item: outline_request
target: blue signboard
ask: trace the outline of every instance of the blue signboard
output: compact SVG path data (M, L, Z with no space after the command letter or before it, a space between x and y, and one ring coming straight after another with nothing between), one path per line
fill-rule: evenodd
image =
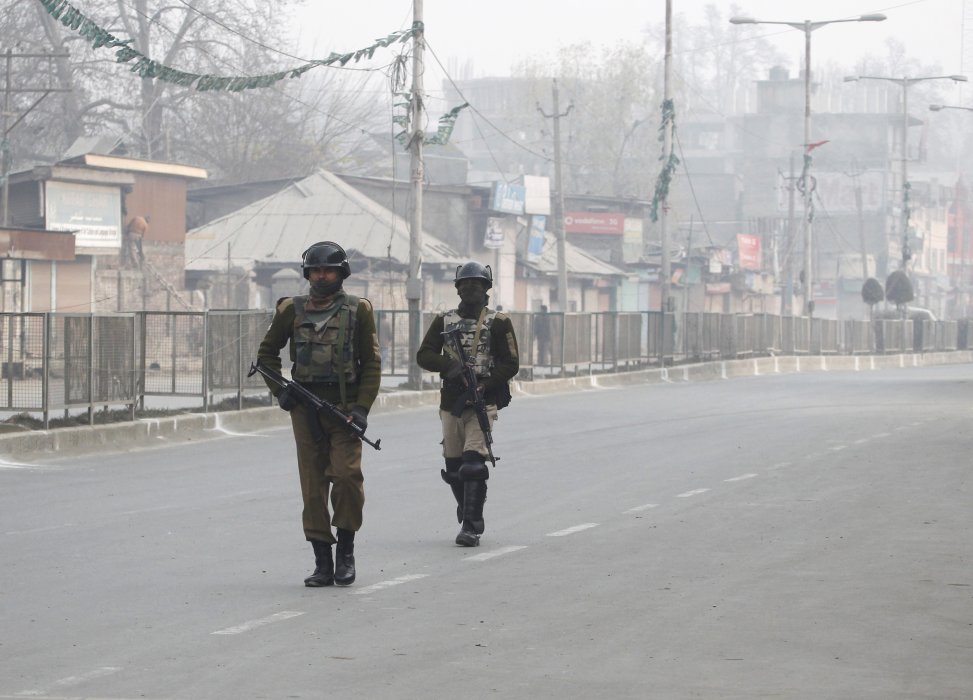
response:
M526 194L526 188L521 185L513 185L498 181L493 184L490 209L497 212L513 214L524 214L525 210Z
M532 215L529 231L527 257L528 262L537 262L542 256L545 238L546 216L542 215Z

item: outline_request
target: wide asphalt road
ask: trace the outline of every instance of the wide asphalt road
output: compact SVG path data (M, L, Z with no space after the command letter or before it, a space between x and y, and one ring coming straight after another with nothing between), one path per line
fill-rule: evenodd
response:
M306 589L301 582L314 563L301 531L298 481L290 433L279 429L126 453L53 459L0 467L0 698L183 699L218 698L575 698L897 700L973 698L973 465L973 365L854 372L782 375L515 398L495 428L499 465L490 477L483 545L473 550L453 546L455 505L440 475L438 417L431 407L373 416L368 434L382 439L383 451L365 450L367 509L357 544L358 580L351 588Z

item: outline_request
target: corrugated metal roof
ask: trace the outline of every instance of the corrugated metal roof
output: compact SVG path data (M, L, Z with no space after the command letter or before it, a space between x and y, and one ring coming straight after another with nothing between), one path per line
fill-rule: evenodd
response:
M395 263L408 264L410 245L409 231L405 220L375 202L331 173L320 170L279 192L188 232L186 238L186 268L192 270L224 270L229 259L231 265L248 268L257 263L275 263L292 264L300 261L302 252L314 243L323 240L335 240L349 252L373 259L390 259ZM466 262L460 253L430 234L422 232L422 262L454 266Z
M568 273L579 275L612 276L625 276L626 272L610 264L603 261L584 250L565 241L565 266ZM539 260L532 262L525 262L526 266L544 274L556 274L558 270L557 259L557 242L554 234L546 233L544 246Z

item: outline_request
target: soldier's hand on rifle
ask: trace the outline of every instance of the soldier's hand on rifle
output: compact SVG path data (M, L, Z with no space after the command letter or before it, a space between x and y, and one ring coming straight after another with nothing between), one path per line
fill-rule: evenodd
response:
M485 392L485 385L481 383L478 383L475 388L476 394L475 398L473 397L467 399L466 405L472 406L475 402L483 397Z
M463 365L459 360L451 358L445 371L445 375L448 380L455 380L461 376L464 369Z
M367 427L367 423L368 409L361 406L354 406L349 413L348 422L353 423L358 426L364 431Z
M290 412L298 405L299 401L297 394L290 386L286 386L277 395L278 405L285 411Z

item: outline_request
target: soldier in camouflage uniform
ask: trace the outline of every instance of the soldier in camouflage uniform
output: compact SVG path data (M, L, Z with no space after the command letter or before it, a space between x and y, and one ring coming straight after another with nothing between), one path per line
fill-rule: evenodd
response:
M488 307L488 291L492 286L492 269L475 262L469 262L457 268L454 283L461 301L457 309L438 314L429 327L417 353L417 362L423 369L440 373L442 380L440 407L445 467L441 472L442 478L451 488L457 503L457 519L463 525L454 542L461 546L477 546L484 529L483 509L486 498L489 470L486 464L488 454L484 436L472 407L466 407L458 418L450 412L468 390L462 381L462 365L448 346L444 349L443 331L461 330L465 354L473 365L478 381L477 390L484 396L491 427L499 411L509 400L508 382L519 372L519 355L516 337L509 317Z
M314 244L302 254L302 272L310 284L310 295L280 299L270 326L258 350L258 361L279 373L281 366L280 352L290 341L291 379L344 410L362 428L366 427L368 413L380 390L381 362L373 310L369 301L346 293L341 285L351 272L347 256L340 245L327 241ZM361 528L364 493L361 466L362 442L328 417L321 417L282 392L277 397L282 408L290 410L303 498L303 525L305 538L311 542L315 557L315 571L303 581L309 587L349 585L355 581L354 535ZM268 385L275 394L281 390L268 380ZM330 546L338 542L334 559ZM329 494L334 513L329 513ZM337 538L332 533L332 524L336 528Z

